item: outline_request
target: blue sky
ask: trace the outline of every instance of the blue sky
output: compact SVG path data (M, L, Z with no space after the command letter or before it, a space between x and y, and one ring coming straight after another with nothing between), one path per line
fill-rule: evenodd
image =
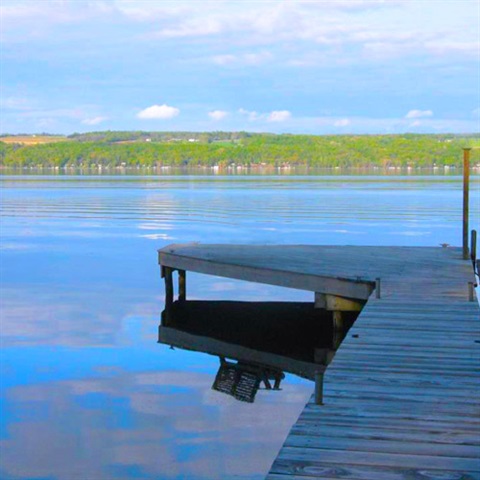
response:
M324 134L329 133L480 132L480 2L476 0L443 0L219 1L97 0L1 0L0 132L5 133L67 133L98 130L239 130Z

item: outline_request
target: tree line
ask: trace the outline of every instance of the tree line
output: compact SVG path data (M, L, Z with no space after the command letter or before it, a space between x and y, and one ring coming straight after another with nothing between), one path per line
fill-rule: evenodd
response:
M60 142L35 145L7 144L0 141L0 165L7 166L77 167L158 166L216 166L225 167L231 165L253 166L257 165L329 167L406 167L461 166L462 158L461 149L472 144L480 144L480 135L421 135L415 134L393 135L295 135L255 134L243 132L93 132L85 134L74 134Z

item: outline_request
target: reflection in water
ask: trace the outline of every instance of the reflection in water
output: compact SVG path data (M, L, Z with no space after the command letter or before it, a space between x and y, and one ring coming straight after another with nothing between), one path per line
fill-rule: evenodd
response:
M253 405L211 389L219 366L218 355L232 362L252 363L252 354L259 355L253 363L311 378L308 367L328 360L336 342L316 345L316 358L312 338L323 338L318 328L330 328L329 322L307 322L309 305L301 306L289 321L270 305L248 304L198 317L192 309L189 331L173 325L166 327L198 339L209 337L234 346L234 335L243 331L243 342L235 347L249 349L251 355L244 358L219 350L214 356L183 350L170 351L167 345L156 344L159 309L164 296L158 276L157 249L174 242L277 244L426 245L459 244L462 178L339 177L90 177L0 176L0 299L2 304L0 336L0 480L88 480L175 479L204 480L232 478L244 480L263 479L289 431L312 392L311 382L287 374L280 391L265 389L262 381ZM193 274L189 276L189 298L256 301L308 301L312 297L300 291ZM479 176L472 178L471 209L472 228L479 230ZM214 325L210 332L200 332L206 325ZM260 322L262 307L269 311Z
M307 379L314 380L316 374L324 372L348 330L358 316L358 312L343 312L343 326L341 330L334 327L333 312L314 308L313 303L288 302L187 301L178 301L162 312L162 322L159 328L159 342L184 349L208 353L219 357L220 366L212 388L244 402L253 403L257 392L263 385L266 390L279 390L285 371Z
M272 390L270 380L274 380L273 390L279 390L281 381L285 376L281 371L269 369L268 367L260 365L238 361L237 363L227 361L224 357L220 357L220 367L213 384L212 389L229 395L240 401L253 403L257 392L262 382L267 390Z

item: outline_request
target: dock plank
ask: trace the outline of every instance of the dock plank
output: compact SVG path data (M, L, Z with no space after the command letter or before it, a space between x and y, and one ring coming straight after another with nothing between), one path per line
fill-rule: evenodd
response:
M461 248L318 246L173 245L159 251L159 264L210 274L368 300L325 373L323 407L308 403L293 426L268 475L269 480L291 479L304 480L314 478L360 480L480 480L480 311L477 299L468 301L468 282L476 282L471 262L463 260ZM376 299L374 285L377 278L381 278L381 297Z

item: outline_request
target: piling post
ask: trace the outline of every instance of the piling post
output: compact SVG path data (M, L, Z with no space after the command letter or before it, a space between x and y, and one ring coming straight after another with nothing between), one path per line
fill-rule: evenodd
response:
M333 326L335 331L338 331L343 330L344 327L343 316L341 311L335 310L337 311L333 311L332 318L333 316Z
M475 301L474 300L474 283L472 282L468 282L468 300L471 302Z
M379 299L381 298L381 278L376 278L375 283L376 298Z
M316 373L315 371L315 389L314 400L316 405L323 405L323 385L324 373L322 372L317 371Z
M475 268L477 249L477 233L476 229L471 231L470 248L470 256Z
M170 268L166 267L164 268L165 290L165 305L167 310L170 308L173 303L174 298L173 275L173 270Z
M178 284L179 288L178 297L179 301L182 302L186 300L186 274L185 270L179 270L178 273Z
M469 186L470 152L471 148L463 148L463 240L462 244L463 250L463 259L468 260L469 256L468 240L469 218Z

